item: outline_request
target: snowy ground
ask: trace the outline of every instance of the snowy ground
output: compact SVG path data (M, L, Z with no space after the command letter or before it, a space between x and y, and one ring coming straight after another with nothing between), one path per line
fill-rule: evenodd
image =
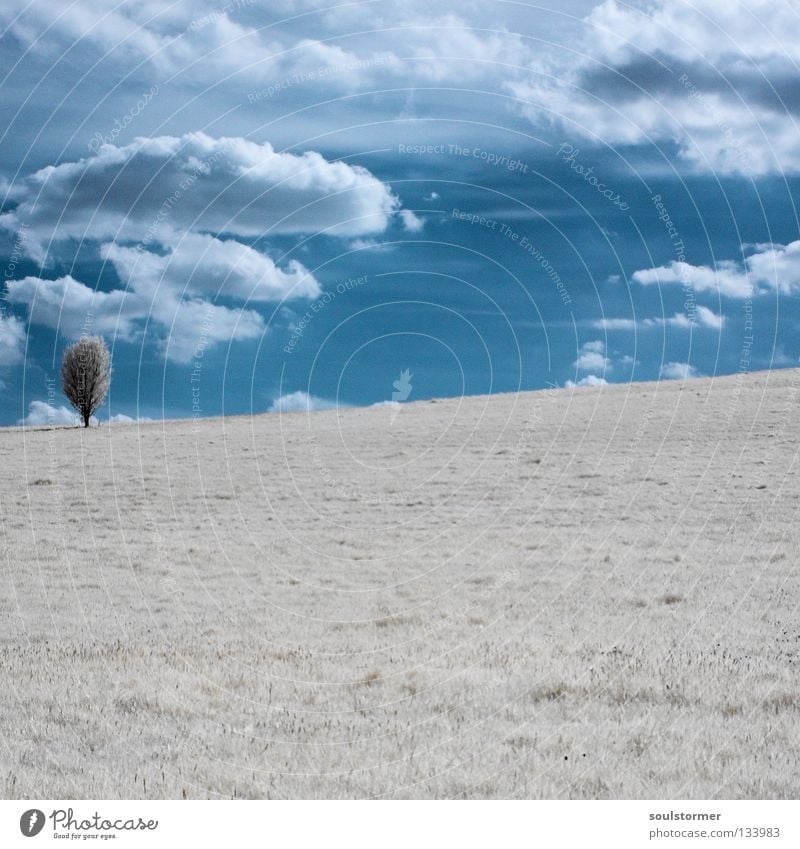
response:
M204 797L797 797L800 793L800 582L798 570L800 371L440 401L377 408L75 429L0 431L2 550L0 581L0 796L29 798Z

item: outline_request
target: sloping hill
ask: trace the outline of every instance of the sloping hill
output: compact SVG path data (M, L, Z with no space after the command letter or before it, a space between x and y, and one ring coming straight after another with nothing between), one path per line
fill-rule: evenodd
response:
M800 771L800 582L798 578L798 370L721 378L446 400L377 408L75 429L1 431L3 568L0 579L0 711L6 719L0 758L0 790L5 798L451 796L508 797L797 797Z

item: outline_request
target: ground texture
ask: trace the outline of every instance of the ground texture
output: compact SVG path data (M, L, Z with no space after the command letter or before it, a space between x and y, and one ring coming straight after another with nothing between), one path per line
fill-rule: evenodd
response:
M316 797L795 798L800 794L800 577L798 566L800 371L428 402L390 407L78 429L9 430L1 433L0 710L0 796L32 798Z

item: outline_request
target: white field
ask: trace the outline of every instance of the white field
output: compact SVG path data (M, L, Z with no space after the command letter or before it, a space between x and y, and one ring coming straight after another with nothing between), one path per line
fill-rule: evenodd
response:
M800 371L787 370L728 378L471 398L379 408L78 429L2 431L2 567L0 590L0 796L29 798L314 797L780 798L800 796L800 577L798 570Z

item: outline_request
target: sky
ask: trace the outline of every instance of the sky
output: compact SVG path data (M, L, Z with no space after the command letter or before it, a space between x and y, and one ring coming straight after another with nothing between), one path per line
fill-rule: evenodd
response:
M796 200L800 167L800 8L788 0L607 2L331 2L312 0L6 2L1 7L0 101L5 119L0 137L0 260L4 269L0 322L0 425L66 423L74 420L57 378L64 348L82 335L102 335L112 351L114 380L100 422L309 410L489 393L711 376L799 365L800 238Z

